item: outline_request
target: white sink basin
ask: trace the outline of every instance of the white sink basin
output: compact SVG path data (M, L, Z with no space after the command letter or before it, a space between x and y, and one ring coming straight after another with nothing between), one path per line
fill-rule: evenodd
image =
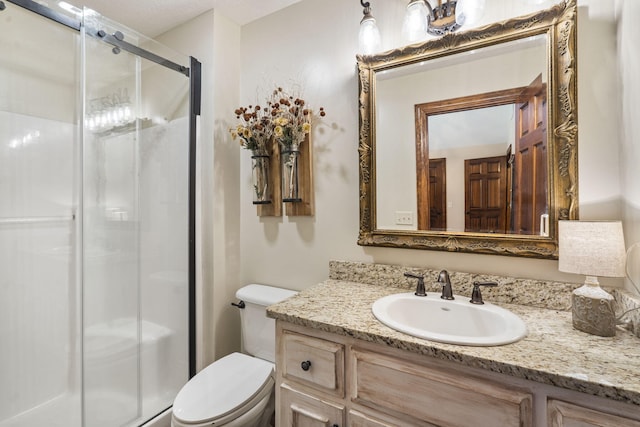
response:
M482 305L471 304L468 297L455 295L456 300L444 300L440 298L440 293L427 293L427 297L419 297L411 293L392 294L374 301L372 309L374 315L380 322L393 329L413 336L443 343L474 346L492 346L508 344L521 340L527 335L527 328L522 319L510 311L489 303Z

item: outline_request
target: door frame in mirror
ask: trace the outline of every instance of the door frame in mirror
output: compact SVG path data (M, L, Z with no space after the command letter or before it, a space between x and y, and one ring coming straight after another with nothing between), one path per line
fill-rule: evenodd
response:
M522 93L529 87L510 88L492 92L466 96L415 105L416 153L417 206L418 231L429 230L430 217L429 196L429 186L430 180L429 171L431 158L429 143L429 117L443 114L474 110L506 105L512 105L515 113L515 107L522 98ZM546 84L541 82L541 86L546 93ZM505 199L506 205L510 204ZM513 133L517 133L514 128Z
M576 50L576 0L565 0L551 8L526 16L511 19L464 32L448 34L440 38L374 55L358 55L359 107L359 134L360 218L358 244L364 246L376 246L478 253L550 259L558 259L557 220L578 219L577 71ZM549 47L548 117L549 215L549 236L413 230L383 230L376 227L376 142L375 129L376 99L375 94L376 72L542 34L546 35Z

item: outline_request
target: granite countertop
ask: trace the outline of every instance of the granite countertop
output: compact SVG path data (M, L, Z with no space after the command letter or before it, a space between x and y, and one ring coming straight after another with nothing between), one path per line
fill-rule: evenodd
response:
M524 320L528 328L528 336L519 342L503 346L487 347L478 347L443 344L417 338L392 330L376 320L371 311L372 302L383 296L409 291L403 287L367 284L331 279L303 291L287 300L269 307L267 312L270 317L295 324L389 346L439 359L457 362L467 366L474 367L632 404L640 405L640 340L627 330L619 329L615 337L607 338L589 335L572 329L570 311L534 307L500 302L496 304L512 311ZM492 302L487 293L485 301Z

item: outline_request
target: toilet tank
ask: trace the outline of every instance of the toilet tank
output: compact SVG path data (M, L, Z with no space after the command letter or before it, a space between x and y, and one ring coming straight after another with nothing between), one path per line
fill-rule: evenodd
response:
M275 363L275 320L266 316L266 307L284 300L296 294L297 292L281 288L271 286L255 284L251 284L239 289L236 293L236 297L245 303L245 309L240 309L243 351L248 354Z

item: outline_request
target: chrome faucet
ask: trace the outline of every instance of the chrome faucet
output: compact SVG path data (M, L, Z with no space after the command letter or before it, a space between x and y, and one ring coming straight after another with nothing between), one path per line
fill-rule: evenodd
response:
M442 285L442 291L441 298L447 300L454 300L449 274L446 270L442 270L439 274L437 279L438 283Z
M418 279L415 295L418 296L426 296L424 281L424 276L414 274L409 272L405 272L404 275L406 277Z

